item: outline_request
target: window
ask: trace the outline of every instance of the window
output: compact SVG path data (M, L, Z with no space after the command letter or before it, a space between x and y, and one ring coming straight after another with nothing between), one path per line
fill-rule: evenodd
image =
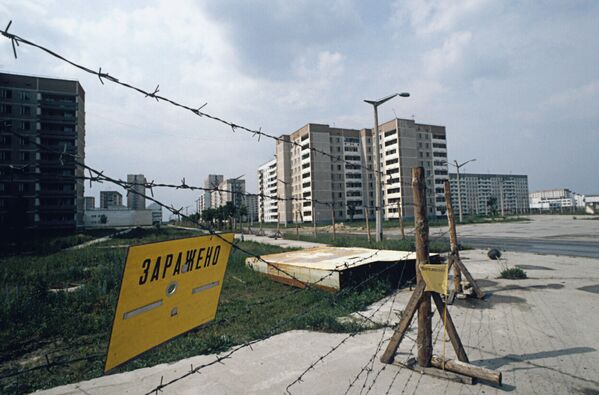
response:
M23 115L31 115L31 107L29 106L21 106L21 109L20 114Z
M12 98L12 90L6 89L0 89L0 98L4 98L8 99Z

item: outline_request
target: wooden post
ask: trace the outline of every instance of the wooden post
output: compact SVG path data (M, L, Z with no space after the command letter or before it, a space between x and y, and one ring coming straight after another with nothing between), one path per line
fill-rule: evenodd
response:
M418 307L424 292L425 285L423 281L422 281L417 284L403 312L397 328L394 332L387 347L380 360L383 363L392 363L396 352L400 343L404 336Z
M438 368L447 370L472 377L480 379L499 385L502 383L502 373L478 366L465 362L453 360L442 360L444 359L436 355L432 357L432 365Z
M402 214L400 201L398 199L397 203L397 207L398 217L402 238L403 241L405 238L404 225L403 218L403 214Z
M336 232L335 215L335 209L333 203L331 206L332 221L333 237L333 241L336 241Z
M449 312L445 311L446 306L441 297L438 293L432 293L433 300L439 312L440 316L443 321L453 347L456 354L459 360L463 362L469 362L468 358L462 343Z
M444 184L444 190L447 213L448 223L449 228L450 240L451 254L459 260L459 253L456 229L455 220L452 203L451 196L450 184L447 179ZM454 275L453 281L454 283L454 292L457 294L463 292L462 287L461 280L461 273L458 265L453 265Z
M429 255L429 250L428 246L429 234L426 199L426 187L423 167L412 168L412 183L414 206L415 229L416 258L418 267L416 271L418 284L424 282L420 272L420 265L428 263ZM431 292L424 292L418 308L418 325L417 340L418 352L417 356L419 366L424 367L431 367L432 347Z
M368 207L364 207L364 213L367 230L368 240L369 243L371 243L371 235L369 223L369 214Z

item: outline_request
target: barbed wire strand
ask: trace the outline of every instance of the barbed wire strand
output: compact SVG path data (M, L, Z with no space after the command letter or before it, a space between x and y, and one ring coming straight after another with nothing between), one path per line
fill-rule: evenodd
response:
M159 94L160 90L159 84L151 91L141 88L102 71L102 66L96 70L78 63L44 46L9 32L12 23L12 19L3 31L0 29L0 34L11 41L14 57L18 59L16 47L22 44L38 49L53 57L74 67L84 72L98 77L99 81L103 85L108 81L143 95L147 98L153 99L159 102L164 102L181 109L186 110L197 116L207 118L227 126L234 132L240 130L249 133L252 137L256 137L259 142L262 136L280 143L288 143L303 150L307 148L311 151L328 157L335 162L342 162L354 168L363 168L371 172L380 174L382 178L390 175L375 169L371 166L360 164L347 160L339 155L334 155L328 152L304 144L300 141L296 141L262 131L262 128L254 129L210 114L203 110L207 103L200 106L193 106L179 102L175 100Z

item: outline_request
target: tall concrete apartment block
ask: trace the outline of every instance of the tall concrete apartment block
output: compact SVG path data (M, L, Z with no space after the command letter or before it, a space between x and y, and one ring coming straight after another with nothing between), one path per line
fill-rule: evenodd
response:
M132 186L132 189L136 192L127 192L127 207L132 210L146 210L145 196L146 188L145 189L146 180L145 176L141 174L128 174L127 177L127 182L130 183L137 184Z
M404 217L414 217L411 181L411 168L416 167L423 167L425 171L425 179L427 190L427 206L429 216L438 216L443 214L445 209L444 192L444 183L448 178L447 151L446 131L444 126L439 126L415 123L415 121L396 118L380 125L379 130L381 161L381 168L385 174L383 199L385 208L385 218L399 218L397 204L400 203L400 209Z
M84 184L81 178L84 174L83 169L74 163L73 157L59 153L76 154L79 162L85 161L85 93L79 82L75 81L0 73L0 228L8 232L14 229L47 231L60 229L69 230L83 225L84 199ZM35 142L58 152L50 152L30 143ZM10 131L22 134L25 138L16 136Z
M489 200L491 197L495 198L496 206L498 213L509 214L529 213L529 204L528 177L524 175L488 174L460 173L460 184L462 208L463 214L488 215L492 214L492 207ZM457 213L458 208L457 173L450 173L450 180L453 204Z
M336 220L363 219L365 214L364 208L369 207L371 217L374 213L375 186L372 129L351 129L335 128L321 124L308 124L289 135L283 135L276 145L277 196L290 200L278 202L278 219L281 223L300 222L323 222L332 220L333 208ZM430 216L441 215L444 209L443 192L443 183L447 178L447 147L444 127L416 123L412 120L394 119L379 126L381 171L384 175L383 197L385 219L398 218L397 203L404 217L413 217L411 179L411 167L422 166L426 169ZM327 153L327 156L312 149Z
M215 208L212 204L211 197L211 191L205 191L199 198L197 201L197 212L200 213L204 210L210 208ZM225 176L214 174L209 174L207 178L205 179L204 184L204 188L209 189L217 187L223 182Z
M274 159L258 167L258 192L260 196L258 198L258 219L260 222L271 223L276 223L278 219L278 212L277 187L278 182L277 175L277 161ZM270 198L270 196L274 197L276 198Z
M218 186L219 191L210 191L211 208L215 208L226 205L227 202L232 202L236 208L246 205L245 195L246 191L245 179L236 178L222 180Z
M100 191L100 208L104 209L108 209L112 207L123 207L122 200L122 194L117 191Z

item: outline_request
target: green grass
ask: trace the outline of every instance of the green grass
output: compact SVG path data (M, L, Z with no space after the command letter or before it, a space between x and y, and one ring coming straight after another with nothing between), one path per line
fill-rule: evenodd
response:
M396 239L387 239L377 243L373 241L369 243L366 235L356 234L349 235L345 234L336 236L335 241L332 233L317 233L317 237L310 235L300 233L299 240L318 243L322 243L340 247L360 247L376 249L396 250L405 251L415 251L415 242L413 237L408 237L404 240ZM438 240L434 238L429 238L429 251L435 253L441 253L450 251L449 241ZM296 233L292 232L283 233L285 239L294 240L298 239Z
M16 372L45 365L47 356L50 362L59 362L86 356L97 356L91 360L33 370L20 376L0 379L0 393L23 393L101 376L126 250L125 248L100 248L114 242L130 244L194 235L198 233L167 229L154 232L146 232L133 239L124 238L76 250L62 251L52 255L14 256L2 259L0 267L0 377ZM389 293L391 289L388 283L372 281L369 285L340 298L315 289L298 292L293 288L275 282L248 269L244 263L246 255L234 251L230 258L215 322L159 347L118 369L122 371L173 361L200 354L214 353L253 339L261 338L292 329L305 329L333 332L344 332L363 329L354 323L340 323L337 318L363 308ZM245 241L242 246L257 255L284 251L280 248ZM82 284L75 292L49 293L48 287Z
M59 251L89 241L118 232L113 229L98 229L96 230L88 230L82 231L72 234L56 236L30 236L19 242L9 241L7 236L0 241L0 256L8 256L17 254L22 255L26 254L39 255L46 255L55 253Z

